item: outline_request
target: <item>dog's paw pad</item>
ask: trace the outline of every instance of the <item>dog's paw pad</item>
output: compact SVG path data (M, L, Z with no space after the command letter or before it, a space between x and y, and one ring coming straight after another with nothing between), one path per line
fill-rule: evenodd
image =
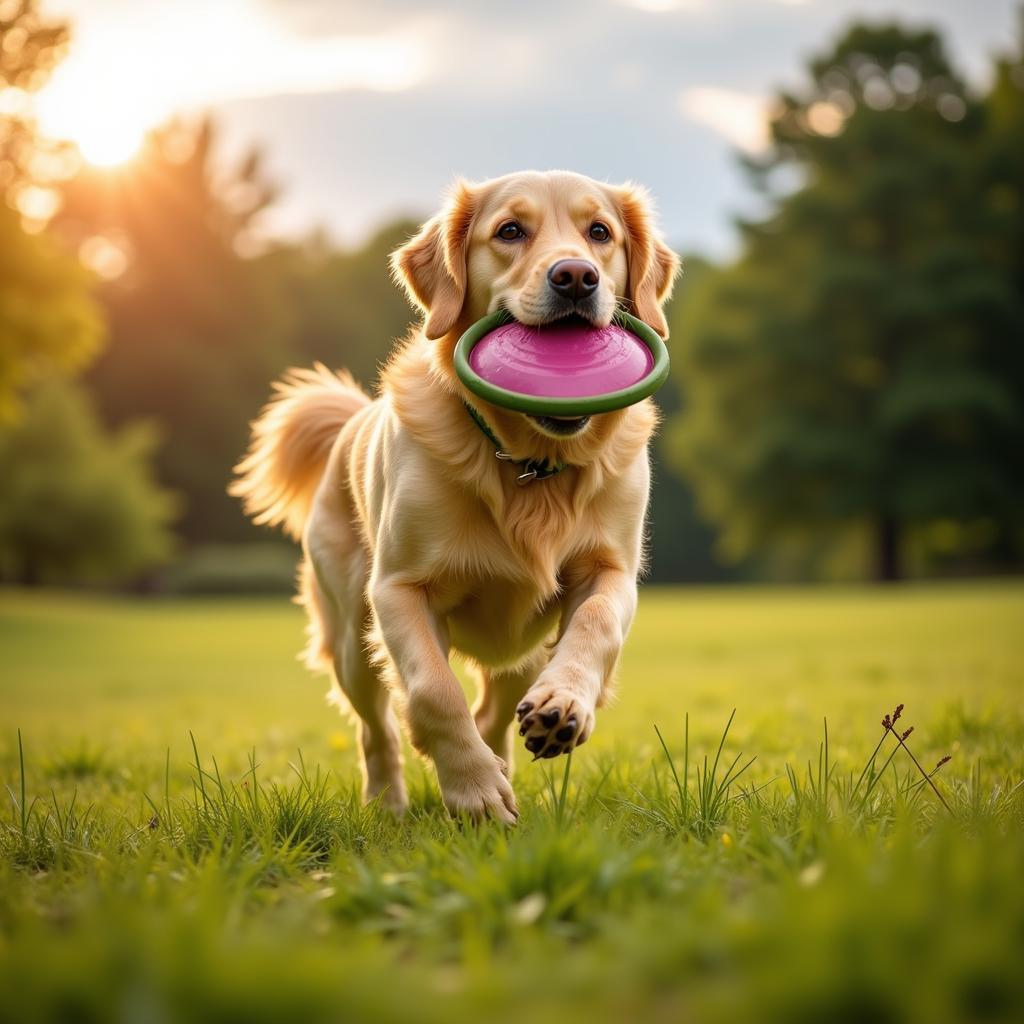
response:
M534 708L534 704L529 701L525 700L520 703L516 709L516 715L520 721Z
M555 733L555 739L563 743L567 742L575 737L576 729L576 721L575 717L570 717L564 726Z
M577 695L561 686L540 684L532 691L530 696L518 706L525 711L520 716L520 736L525 737L525 745L528 752L534 755L534 760L552 758L569 751L587 740L593 728L593 711L586 709Z
M527 750L532 753L538 754L544 747L546 743L546 737L543 735L537 735L527 738L525 745Z

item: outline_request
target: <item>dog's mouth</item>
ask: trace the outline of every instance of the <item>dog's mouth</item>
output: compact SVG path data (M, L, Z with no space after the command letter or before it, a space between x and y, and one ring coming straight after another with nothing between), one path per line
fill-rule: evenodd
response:
M594 321L584 314L577 312L574 312L545 321L535 326L540 330L550 327L565 327L572 326L588 328L589 327L595 327Z
M506 303L500 301L496 309L504 316L506 322L515 321L535 330L542 331L547 328L552 328L572 326L587 328L594 328L599 326L596 312L590 313L588 304L569 304L561 307L561 311L549 313L546 311L540 315L546 318L533 322L525 318L517 317Z
M566 417L558 417L542 415L529 415L531 419L547 433L561 437L568 437L578 433L590 422L590 415L572 418Z

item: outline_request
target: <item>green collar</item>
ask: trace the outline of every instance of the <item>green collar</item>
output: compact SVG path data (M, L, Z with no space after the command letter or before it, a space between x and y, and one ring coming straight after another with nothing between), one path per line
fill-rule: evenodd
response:
M504 450L501 442L481 415L470 403L464 401L464 405L472 420L484 435L495 447L495 456L498 460L512 462L524 470L516 479L517 484L523 486L536 480L542 480L552 477L566 468L566 464L560 463L549 464L546 460L536 460L530 459L516 460Z

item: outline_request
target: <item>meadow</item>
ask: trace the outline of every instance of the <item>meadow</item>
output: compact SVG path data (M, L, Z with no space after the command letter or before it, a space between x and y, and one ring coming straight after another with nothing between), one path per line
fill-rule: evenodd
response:
M402 821L359 803L353 728L323 701L326 684L300 667L303 615L284 598L172 600L0 591L0 780L6 787L0 822L0 1020L107 1021L565 1020L1010 1021L1024 1015L1024 714L1024 584L1001 581L878 588L646 588L619 675L618 698L600 714L596 734L572 759L533 763L518 750L515 780L522 815L517 829L475 828L447 818L426 765L408 756L413 811ZM914 726L904 749L880 722L902 704L897 733Z

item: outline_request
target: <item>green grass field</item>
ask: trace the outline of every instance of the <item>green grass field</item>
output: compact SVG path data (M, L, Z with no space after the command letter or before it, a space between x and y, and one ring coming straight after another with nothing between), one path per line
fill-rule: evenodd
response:
M1020 1020L1024 1011L1024 715L1024 584L1009 582L886 589L646 589L622 667L617 703L601 713L593 741L568 761L517 764L521 822L515 830L464 827L446 818L428 768L409 758L413 812L401 823L358 803L353 728L324 703L325 680L311 678L297 661L303 616L285 600L126 600L84 595L0 593L0 778L9 791L0 821L0 1020L108 1021L565 1020L949 1021ZM926 771L952 755L933 780L945 805L890 735L873 761L884 714L905 703L899 728L916 727L907 743Z

